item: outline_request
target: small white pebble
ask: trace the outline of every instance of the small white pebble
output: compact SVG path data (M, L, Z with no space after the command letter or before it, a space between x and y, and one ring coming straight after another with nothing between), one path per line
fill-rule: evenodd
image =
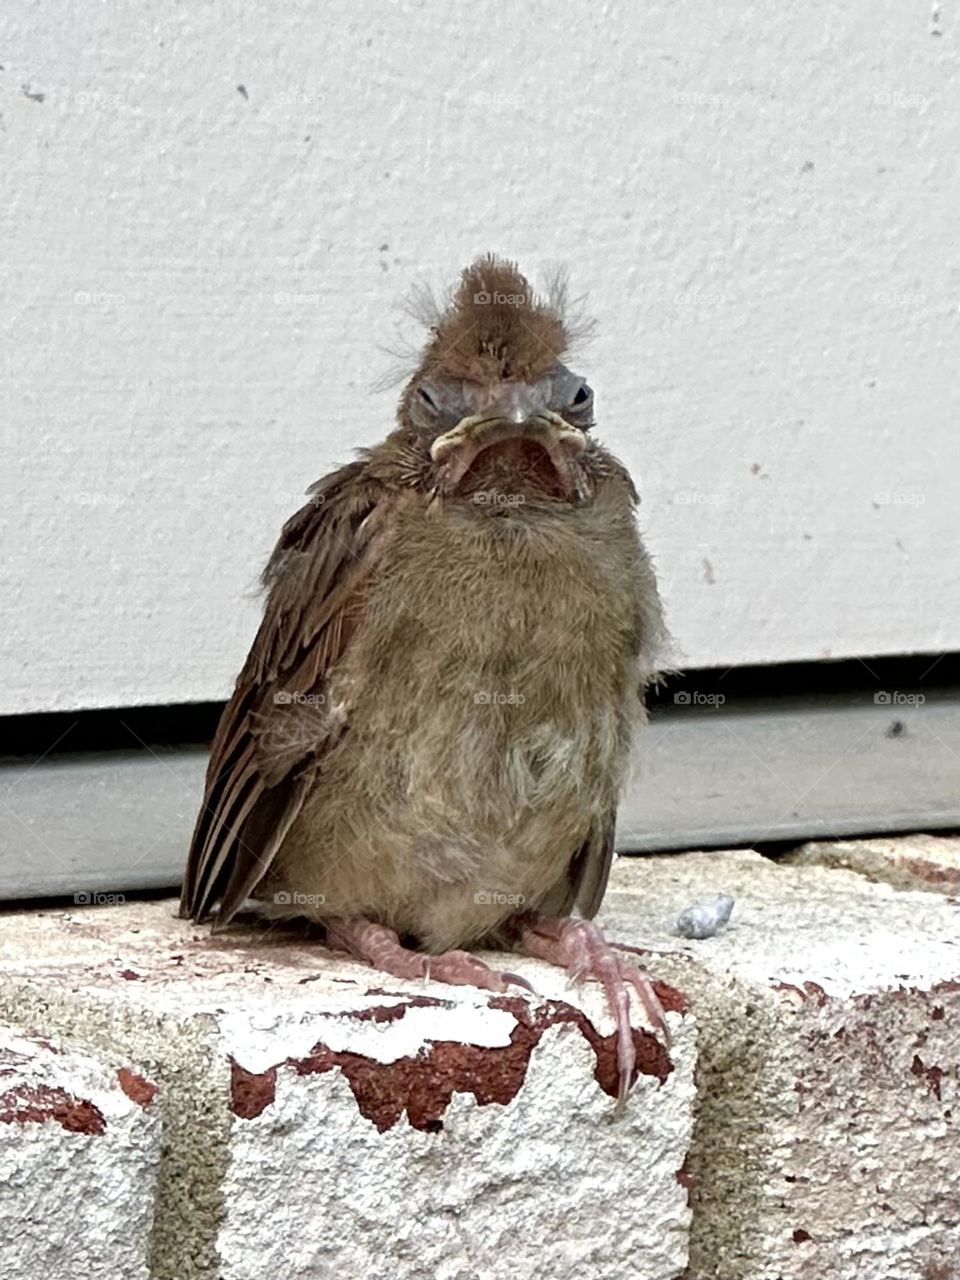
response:
M734 898L721 894L713 898L696 904L686 909L679 915L676 925L677 931L681 936L692 939L704 939L712 937L728 922L734 906Z

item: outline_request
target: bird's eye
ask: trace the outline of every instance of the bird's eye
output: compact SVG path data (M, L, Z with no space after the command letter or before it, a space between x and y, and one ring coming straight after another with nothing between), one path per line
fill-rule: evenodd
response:
M572 401L573 406L581 406L587 403L591 397L591 393L589 387L585 384L581 384L576 393Z

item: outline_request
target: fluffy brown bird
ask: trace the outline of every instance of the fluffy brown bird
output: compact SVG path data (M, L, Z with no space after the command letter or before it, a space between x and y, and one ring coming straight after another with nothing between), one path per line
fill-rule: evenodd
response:
M611 864L616 810L634 728L643 717L642 692L655 670L663 627L655 579L635 524L636 491L625 468L593 438L593 395L585 380L561 363L569 339L560 289L538 298L515 266L489 255L466 269L401 397L397 428L381 443L313 485L309 502L287 522L265 571L266 614L216 733L183 889L181 914L226 925L250 897L272 916L310 916L324 924L329 944L389 973L502 990L513 979L460 949L470 946L510 948L565 966L575 977L600 979L617 1020L621 1100L635 1075L634 1045L628 1017L632 989L665 1034L663 1015L646 975L612 950L591 920L600 905Z

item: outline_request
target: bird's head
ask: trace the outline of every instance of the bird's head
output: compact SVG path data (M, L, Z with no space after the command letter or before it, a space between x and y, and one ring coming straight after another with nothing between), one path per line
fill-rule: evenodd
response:
M465 269L447 308L434 318L429 342L401 400L400 419L429 452L437 491L444 496L473 498L486 493L503 499L581 502L590 495L589 454L595 448L587 433L593 424L593 394L585 379L569 369L561 360L569 341L559 290L545 297L536 296L515 265L487 255Z

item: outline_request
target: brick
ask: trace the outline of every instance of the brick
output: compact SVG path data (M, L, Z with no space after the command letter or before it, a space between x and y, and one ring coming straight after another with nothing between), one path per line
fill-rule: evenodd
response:
M808 842L785 859L796 864L851 869L873 880L883 881L900 888L937 892L960 899L960 837L948 837L925 834L916 834L907 836Z
M146 1280L156 1175L160 1152L160 1124L155 1085L130 1063L87 1054L72 1046L8 1026L0 1026L0 1274L6 1280L69 1280L80 1276L94 1280Z
M412 1277L496 1280L534 1274L547 1280L673 1279L685 1270L690 1212L684 1172L692 1129L695 1029L680 993L663 988L674 1038L668 1053L638 1019L635 1037L642 1071L624 1117L614 1119L613 1028L595 983L572 989L561 972L535 961L509 960L539 993L496 996L471 988L400 982L333 955L295 928L249 928L217 936L175 918L175 903L165 901L74 911L41 911L9 916L0 952L0 1007L91 1044L137 1053L163 1087L168 1120L164 1173L158 1187L155 1280L217 1275L223 1280Z
M670 952L649 960L652 971L688 992L699 1027L697 1120L688 1171L693 1209L690 1274L698 1280L954 1280L960 1273L960 1138L957 1109L960 1054L960 911L940 895L896 889L846 870L773 862L750 850L620 860L602 915L609 933ZM720 892L737 899L729 928L710 940L688 942L675 936L673 925L682 908Z

